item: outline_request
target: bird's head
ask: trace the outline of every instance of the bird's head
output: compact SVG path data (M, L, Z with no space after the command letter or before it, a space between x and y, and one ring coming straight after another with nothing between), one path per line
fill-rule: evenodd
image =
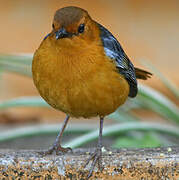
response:
M70 7L65 7L58 10L55 13L52 25L52 32L50 33L56 41L59 41L66 38L71 40L75 38L82 39L87 39L92 41L99 36L96 23L92 20L87 11L78 7L68 6Z

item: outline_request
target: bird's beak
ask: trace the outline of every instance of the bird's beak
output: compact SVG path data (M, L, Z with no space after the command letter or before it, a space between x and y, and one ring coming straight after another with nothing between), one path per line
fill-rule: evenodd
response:
M57 39L64 38L69 36L69 34L66 30L65 28L62 28L55 32L56 36L54 37Z

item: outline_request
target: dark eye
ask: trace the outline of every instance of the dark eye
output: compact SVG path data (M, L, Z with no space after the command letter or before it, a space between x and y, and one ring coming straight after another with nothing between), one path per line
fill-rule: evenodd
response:
M80 24L78 28L78 33L83 33L84 31L85 25L84 24Z
M53 30L55 27L53 23L52 26Z

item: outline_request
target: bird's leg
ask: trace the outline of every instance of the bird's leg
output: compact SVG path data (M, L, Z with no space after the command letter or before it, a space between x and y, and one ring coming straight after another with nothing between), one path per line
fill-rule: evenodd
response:
M69 151L70 150L71 152L71 148L63 148L61 145L61 141L63 133L65 129L70 118L70 117L71 116L67 115L63 123L61 130L57 136L55 141L53 145L50 149L43 153L46 154L44 155L51 154L54 152L57 154L61 153L65 153Z
M95 166L96 164L97 163L98 163L98 167L100 170L101 172L103 168L102 167L102 138L103 122L104 118L102 117L100 117L100 124L99 135L97 147L95 151L90 157L87 161L84 167L86 167L88 163L92 160L92 162L88 176L88 178L91 177L92 174Z

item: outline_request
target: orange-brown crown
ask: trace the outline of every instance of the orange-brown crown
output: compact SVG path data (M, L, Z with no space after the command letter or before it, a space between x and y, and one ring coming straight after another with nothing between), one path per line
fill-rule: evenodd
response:
M54 16L53 25L55 29L58 29L62 27L70 29L75 26L75 27L79 25L81 23L85 23L85 21L89 18L90 18L87 11L78 7L70 6L62 8L58 10L57 10Z
M57 33L57 40L58 38L58 32L61 33L67 33L62 37L73 38L71 37L76 37L84 39L89 39L87 40L93 41L98 36L99 32L98 28L95 22L95 21L92 20L87 11L78 7L70 6L62 8L58 10L57 10L54 16L53 23L53 29L52 34ZM84 31L83 29L81 33L79 30L79 29L82 24Z

